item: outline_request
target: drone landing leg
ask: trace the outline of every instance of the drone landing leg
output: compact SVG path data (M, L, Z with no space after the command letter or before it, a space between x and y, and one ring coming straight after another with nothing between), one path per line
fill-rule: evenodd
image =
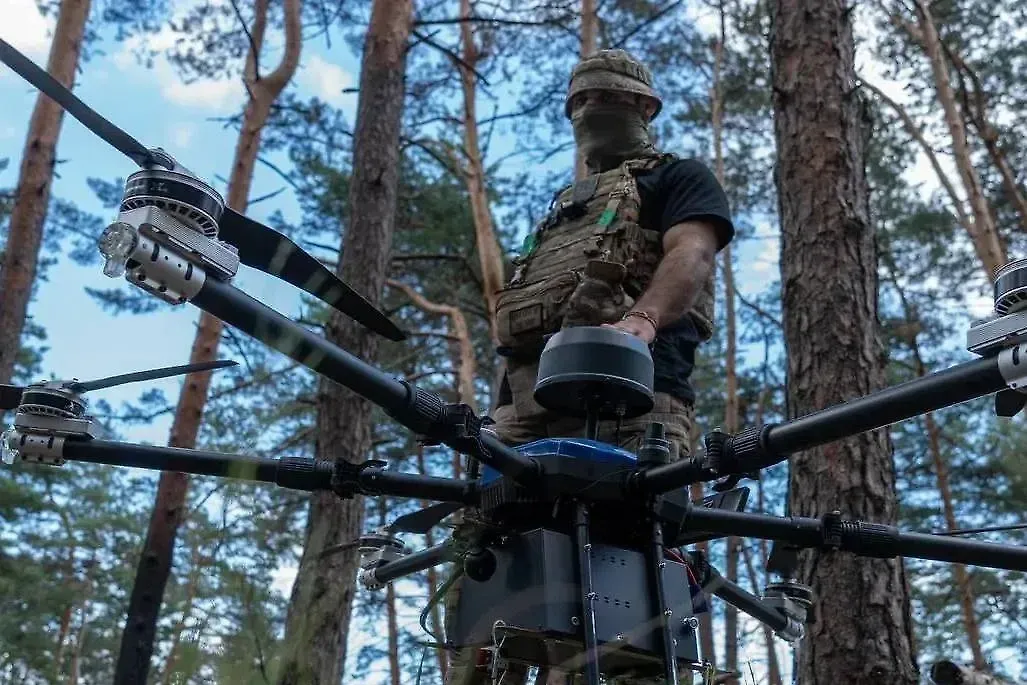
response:
M659 618L662 633L661 640L663 651L665 675L665 682L671 685L676 685L678 681L677 668L677 661L672 624L673 617L667 604L664 583L664 569L666 564L664 556L664 547L662 529L659 522L654 521L652 528L652 540L648 556L648 564L650 571L650 577L653 588L654 615Z
M587 504L579 502L576 504L574 534L575 545L577 549L577 570L579 591L581 592L582 626L584 633L585 657L585 680L587 685L600 685L599 665L598 660L599 655L594 606L596 595L593 586L591 563L591 547L588 530L589 520L589 512Z

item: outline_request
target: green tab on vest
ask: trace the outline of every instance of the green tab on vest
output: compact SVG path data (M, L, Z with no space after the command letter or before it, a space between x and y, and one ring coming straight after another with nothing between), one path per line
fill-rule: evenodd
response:
M609 209L605 209L599 218L598 225L602 227L607 227L611 224L614 219L616 215L615 211Z
M531 254L537 246L537 241L535 233L531 231L525 238L522 244L521 253L521 257Z

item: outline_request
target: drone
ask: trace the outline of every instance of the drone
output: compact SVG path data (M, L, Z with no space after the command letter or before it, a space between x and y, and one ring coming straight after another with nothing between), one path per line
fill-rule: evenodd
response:
M439 564L452 563L464 577L460 606L440 641L446 647L479 649L494 680L511 664L537 665L542 683L551 669L583 676L588 685L599 685L602 676L658 677L673 683L691 672L709 673L697 650L697 617L710 593L770 626L781 640L801 641L815 601L810 587L798 581L798 554L802 548L880 558L909 557L1027 572L1027 548L902 530L889 525L846 519L838 510L813 518L745 512L748 489L737 484L801 451L994 393L996 414L1012 418L1027 405L1027 259L1011 262L998 271L994 286L994 316L970 326L966 347L977 359L782 423L770 423L731 434L711 430L700 453L672 462L663 424L649 422L641 447L635 453L597 440L599 421L643 416L654 407L653 364L647 345L631 335L605 327L568 327L550 336L541 353L534 397L546 409L584 419L584 434L508 446L489 427L489 417L375 368L236 288L231 282L241 264L259 269L307 292L372 331L396 342L406 338L397 325L287 237L226 207L220 195L161 149L149 149L96 113L42 69L0 39L0 60L142 168L128 177L118 216L97 239L107 276L123 279L173 306L188 303L369 400L426 444L451 446L482 466L460 479L396 472L377 459L358 463L289 456L270 458L101 440L82 394L100 387L225 367L229 362L175 367L91 381L43 381L25 386L0 386L0 410L15 410L13 423L0 437L4 462L61 466L66 460L245 479L302 491L330 491L339 497L386 496L437 501L355 541L361 556L358 582L370 592ZM726 535L774 541L767 569L780 578L756 596L721 576L700 552L675 550ZM411 553L397 533L424 533L457 511L476 523L476 533ZM693 503L688 485L713 482L714 495Z

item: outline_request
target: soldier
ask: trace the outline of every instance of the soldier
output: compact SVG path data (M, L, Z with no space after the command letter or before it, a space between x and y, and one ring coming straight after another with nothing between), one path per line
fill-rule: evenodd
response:
M648 69L624 50L603 50L581 60L573 70L564 107L589 176L557 193L547 215L526 239L511 279L499 294L496 307L497 333L505 366L491 428L509 446L547 437L582 436L584 420L553 415L532 399L539 358L547 336L571 325L609 326L639 337L650 345L654 364L655 406L650 414L622 422L600 422L600 440L634 450L641 442L647 422L663 422L674 460L689 453L695 395L689 381L697 346L712 336L715 255L735 234L725 193L713 174L702 163L658 151L650 139L649 124L662 108ZM485 684L488 673L474 666L477 655L463 649L453 655L447 680L450 685ZM526 673L507 672L504 683L524 683ZM456 585L447 597L447 614L459 599Z

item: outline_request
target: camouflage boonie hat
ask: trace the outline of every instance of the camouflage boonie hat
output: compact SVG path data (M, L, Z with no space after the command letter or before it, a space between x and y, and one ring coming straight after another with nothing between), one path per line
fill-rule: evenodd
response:
M629 53L620 49L609 49L596 52L582 59L575 67L570 78L568 94L565 103L565 114L570 119L571 99L578 93L585 90L598 89L618 91L648 96L655 101L656 109L652 118L656 117L662 108L662 101L652 87L653 79L650 71Z

